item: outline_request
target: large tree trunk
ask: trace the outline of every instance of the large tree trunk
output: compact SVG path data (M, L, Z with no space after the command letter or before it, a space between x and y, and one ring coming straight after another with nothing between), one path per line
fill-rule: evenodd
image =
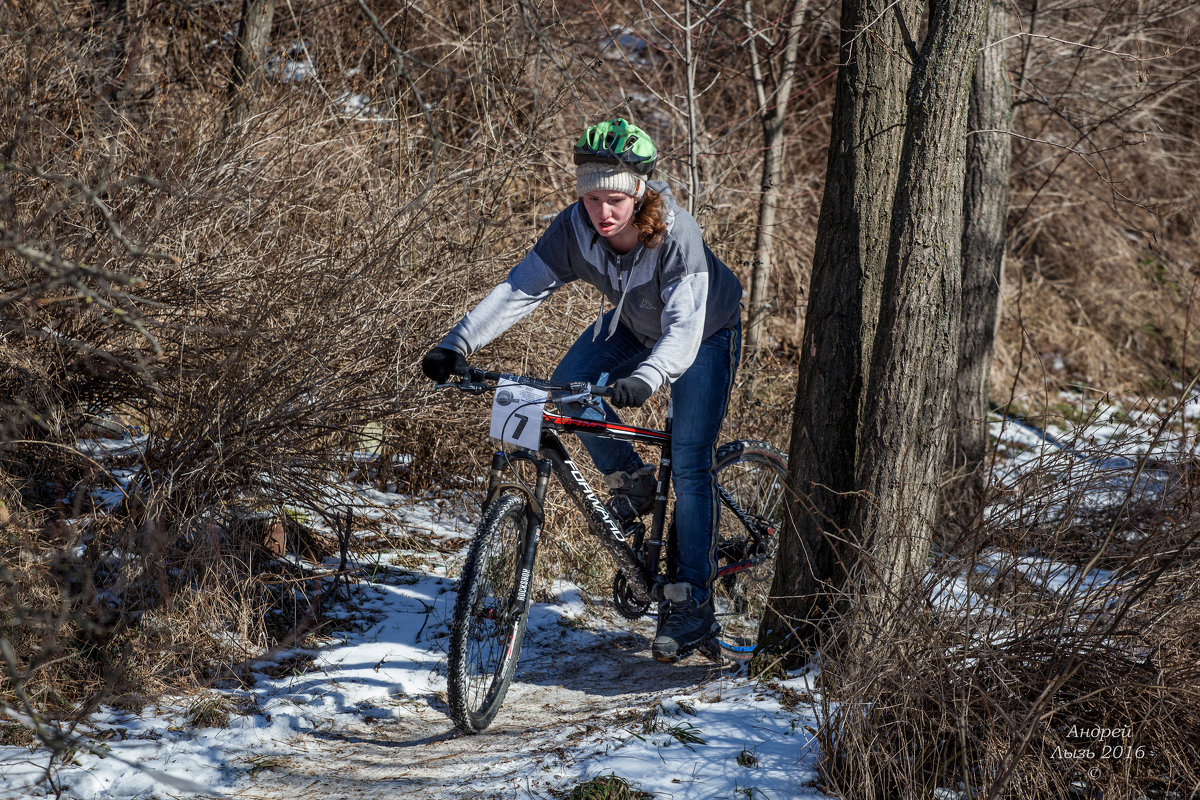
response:
M272 23L275 0L243 0L241 20L228 92L226 127L231 129L242 125L249 113L250 101L261 76L262 59L268 41Z
M971 79L988 0L934 0L928 30L909 93L908 115L878 327L865 403L853 530L861 537L866 558L854 589L874 606L874 618L885 624L896 607L911 600L913 587L923 575L930 546L949 429L949 410L960 346L962 204L965 163L966 118Z
M966 529L980 522L984 500L984 462L987 446L986 414L1003 273L1011 159L1012 91L1002 43L1007 35L1008 23L1006 7L997 2L991 2L983 41L989 45L981 50L972 84L969 109L965 188L963 201L961 350L953 409L954 439L948 466L952 476L943 496L945 520Z
M762 638L769 648L801 652L815 644L823 620L846 578L844 531L851 507L847 493L853 491L858 451L859 409L876 326L880 287L886 260L890 218L905 120L904 95L910 68L904 57L906 31L916 28L917 5L911 0L893 6L888 0L844 0L842 12L842 65L839 71L825 189L819 221L798 380L789 457L790 483L795 495L792 520L781 541L770 609L763 622Z

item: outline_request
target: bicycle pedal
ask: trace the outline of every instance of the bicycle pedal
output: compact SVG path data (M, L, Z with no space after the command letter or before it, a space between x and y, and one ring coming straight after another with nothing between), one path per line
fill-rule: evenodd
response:
M724 662L719 643L715 636L699 644L696 649L696 652L710 660L719 664Z

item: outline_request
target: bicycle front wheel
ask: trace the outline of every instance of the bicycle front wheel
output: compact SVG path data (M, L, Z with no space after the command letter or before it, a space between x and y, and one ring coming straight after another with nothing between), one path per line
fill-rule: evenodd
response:
M516 494L502 494L491 503L469 549L458 590L451 629L448 658L448 698L452 719L459 730L469 734L480 732L490 724L499 710L513 677L529 612L533 554L527 554L528 516L525 498Z
M721 502L718 549L718 576L714 586L715 614L722 628L718 641L724 657L744 662L753 656L758 639L759 627L766 608L773 579L779 532L789 511L786 456L765 442L739 441L722 445L717 452L715 470Z

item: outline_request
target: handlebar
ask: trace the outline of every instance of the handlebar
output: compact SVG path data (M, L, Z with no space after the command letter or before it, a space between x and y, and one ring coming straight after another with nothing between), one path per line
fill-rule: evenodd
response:
M461 381L438 384L436 388L455 388L470 394L480 394L494 390L500 380L507 380L522 385L526 385L549 392L551 401L557 403L587 402L596 397L611 397L613 387L593 384L586 382L554 382L531 376L494 372L467 366L454 371L455 376L459 377Z

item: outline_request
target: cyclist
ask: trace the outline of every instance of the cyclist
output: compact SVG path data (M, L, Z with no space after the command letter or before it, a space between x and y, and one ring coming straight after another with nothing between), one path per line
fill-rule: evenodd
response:
M649 135L622 118L588 126L574 146L578 201L560 212L524 259L422 359L422 369L429 378L443 383L465 359L511 327L565 283L579 279L601 290L601 307L596 323L583 331L555 371L553 380L599 382L605 373L614 378L611 405L620 408L640 407L662 386L670 383L674 413L671 452L675 489L676 548L674 577L665 588L652 654L661 661L674 661L719 632L712 605L718 503L713 467L715 447L740 354L741 283L731 270L710 251L694 218L676 204L666 182L650 181L659 155ZM629 442L580 437L612 493L608 506L626 525L652 508L656 486L653 467L646 467ZM603 413L612 422L619 418L607 403ZM586 409L581 415L601 419L596 409ZM604 313L605 298L615 306Z

